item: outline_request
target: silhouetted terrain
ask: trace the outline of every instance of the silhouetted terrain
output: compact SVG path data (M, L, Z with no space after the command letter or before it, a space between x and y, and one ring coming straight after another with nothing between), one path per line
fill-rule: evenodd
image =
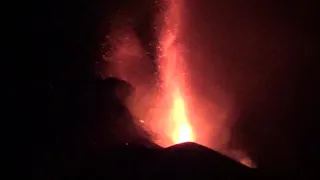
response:
M107 151L102 155L83 162L83 166L76 168L71 168L61 176L67 176L68 178L85 179L105 179L112 178L116 179L120 178L125 179L139 178L162 179L174 179L178 178L187 179L193 179L197 178L206 179L212 179L213 176L216 179L236 179L240 178L251 179L261 178L256 170L244 166L212 150L197 144L191 143L185 143L163 149L161 148L151 148L130 146L130 145Z

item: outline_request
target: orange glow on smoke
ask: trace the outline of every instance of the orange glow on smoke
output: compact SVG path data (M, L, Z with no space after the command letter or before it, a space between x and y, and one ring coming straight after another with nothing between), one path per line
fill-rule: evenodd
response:
M145 51L139 39L131 26L126 24L122 25L123 19L117 19L114 27L112 33L108 36L108 40L112 47L103 57L103 62L99 64L102 77L116 77L124 80L135 86L135 91L125 103L132 114L143 128L149 132L154 142L163 147L167 147L176 144L186 142L194 142L216 150L252 168L254 164L246 154L240 150L227 149L225 145L229 142L230 134L227 121L231 112L232 104L222 90L211 88L212 84L206 84L214 96L210 96L206 91L196 91L197 87L190 87L191 83L198 79L202 79L206 76L206 81L211 83L209 73L205 71L197 72L197 67L193 67L191 61L197 60L205 58L205 51L202 56L197 56L197 51L190 46L190 41L185 40L193 36L190 33L190 26L186 15L192 12L186 11L181 12L184 8L183 0L163 0L158 3L166 3L165 8L158 16L156 29L158 42L156 63L158 66L158 73L154 73L153 62ZM186 49L192 49L192 53L186 54ZM204 43L198 45L201 47ZM149 83L152 81L157 83Z
M182 49L182 45L177 40L179 33L180 22L179 21L179 10L180 6L179 1L171 1L166 12L163 13L164 20L162 29L159 40L160 43L159 48L158 60L160 75L162 82L161 86L164 94L164 96L168 98L164 103L169 109L165 114L167 114L162 121L169 121L164 123L161 125L167 124L166 136L170 138L171 142L169 143L165 143L166 145L170 145L184 142L195 141L195 135L189 120L187 111L186 100L182 92L185 92L184 79L185 74L183 69L184 61Z

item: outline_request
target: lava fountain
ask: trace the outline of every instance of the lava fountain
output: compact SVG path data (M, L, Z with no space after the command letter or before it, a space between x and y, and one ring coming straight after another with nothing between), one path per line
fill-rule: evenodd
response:
M195 81L202 78L208 72L204 71L199 74L195 73L196 67L191 66L191 59L202 59L205 55L201 56L197 56L198 51L187 54L186 48L195 50L186 39L185 35L192 37L190 33L190 22L188 22L183 0L169 0L160 2L166 8L160 8L162 10L156 20L156 35L158 41L156 55L156 63L148 56L139 39L130 25L121 17L115 21L115 24L107 38L108 42L112 47L103 55L103 61L98 65L101 70L97 73L103 77L116 77L124 80L135 86L135 91L125 103L127 107L140 125L147 131L154 142L160 146L165 147L184 142L194 142L216 150L246 165L253 166L250 160L243 151L225 148L229 140L229 133L228 120L233 104L229 103L229 99L221 90L217 89L210 90L211 95L214 94L214 98L209 95L208 91L194 91L200 87L190 88L191 81L195 85ZM155 73L154 64L157 64L157 73ZM209 83L206 87L212 87ZM202 47L203 44L195 45ZM206 81L210 81L207 77ZM221 98L215 98L217 96Z
M159 35L158 58L159 71L161 83L161 87L164 98L164 103L168 110L164 113L168 115L163 117L162 121L169 121L163 124L167 124L166 134L172 142L166 142L164 146L191 141L195 141L195 134L189 121L187 107L187 102L185 97L186 93L186 87L185 80L186 76L184 69L183 46L179 41L180 15L180 10L182 1L176 0L168 1L167 8L162 15L162 28Z

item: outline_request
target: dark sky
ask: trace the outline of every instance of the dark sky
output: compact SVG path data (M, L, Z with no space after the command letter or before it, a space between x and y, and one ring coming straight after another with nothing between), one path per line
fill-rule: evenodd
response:
M245 148L253 159L262 167L294 167L299 164L299 156L309 149L308 144L313 141L308 134L314 132L308 128L316 118L313 104L317 95L315 88L316 80L316 46L315 6L311 2L277 1L248 1L244 2L230 1L186 1L187 7L190 13L187 22L185 35L188 39L187 43L192 50L190 54L192 67L198 71L191 72L193 79L192 84L211 100L218 99L214 96L217 84L232 97L235 105L234 114L235 118L232 131L232 146Z
M186 1L193 13L190 13L190 22L194 22L192 32L206 32L190 39L191 44L206 43L205 47L198 50L210 57L210 54L217 54L224 60L216 63L222 69L219 75L220 79L215 78L211 81L221 81L222 86L235 95L239 108L239 120L235 125L233 132L237 142L233 146L247 149L250 154L257 162L269 167L275 164L280 167L292 166L303 166L311 162L318 146L316 135L318 131L315 102L318 95L316 84L318 77L316 61L317 53L316 3L309 1L298 2L292 1L251 1L241 2L231 1ZM30 158L29 154L35 154L40 161L47 158L55 159L58 155L78 150L84 136L86 125L90 119L86 111L88 106L86 92L90 91L94 78L94 62L100 58L99 51L101 39L108 31L108 22L119 9L128 9L136 19L136 31L145 43L153 41L152 33L144 33L151 23L147 17L152 17L150 2L141 0L137 1L81 1L61 1L33 2L25 6L21 5L14 18L19 21L15 34L19 48L14 50L14 60L12 65L18 72L13 75L8 70L10 92L13 96L14 101L8 100L8 106L13 107L15 113L10 115L9 124L13 127L11 144L16 148L20 158L24 160L20 165L26 165ZM203 68L202 63L209 63L198 61L194 65ZM198 81L194 81L195 86L201 86ZM22 64L17 64L16 59L20 59ZM282 162L277 164L280 158ZM210 65L205 68L214 67Z

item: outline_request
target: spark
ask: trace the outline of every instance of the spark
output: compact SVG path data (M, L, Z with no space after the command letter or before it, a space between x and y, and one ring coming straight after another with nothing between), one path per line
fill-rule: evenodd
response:
M185 91L184 80L185 75L183 67L184 60L181 43L177 41L179 35L179 27L180 23L179 18L179 5L178 1L172 0L172 2L170 3L166 12L164 12L164 22L162 32L159 39L158 55L158 59L160 75L162 80L162 87L165 94L168 98L168 101L165 102L167 107L169 107L168 115L167 120L171 126L167 132L169 137L172 141L167 145L170 145L190 141L195 141L195 136L188 118L186 103L183 92Z

